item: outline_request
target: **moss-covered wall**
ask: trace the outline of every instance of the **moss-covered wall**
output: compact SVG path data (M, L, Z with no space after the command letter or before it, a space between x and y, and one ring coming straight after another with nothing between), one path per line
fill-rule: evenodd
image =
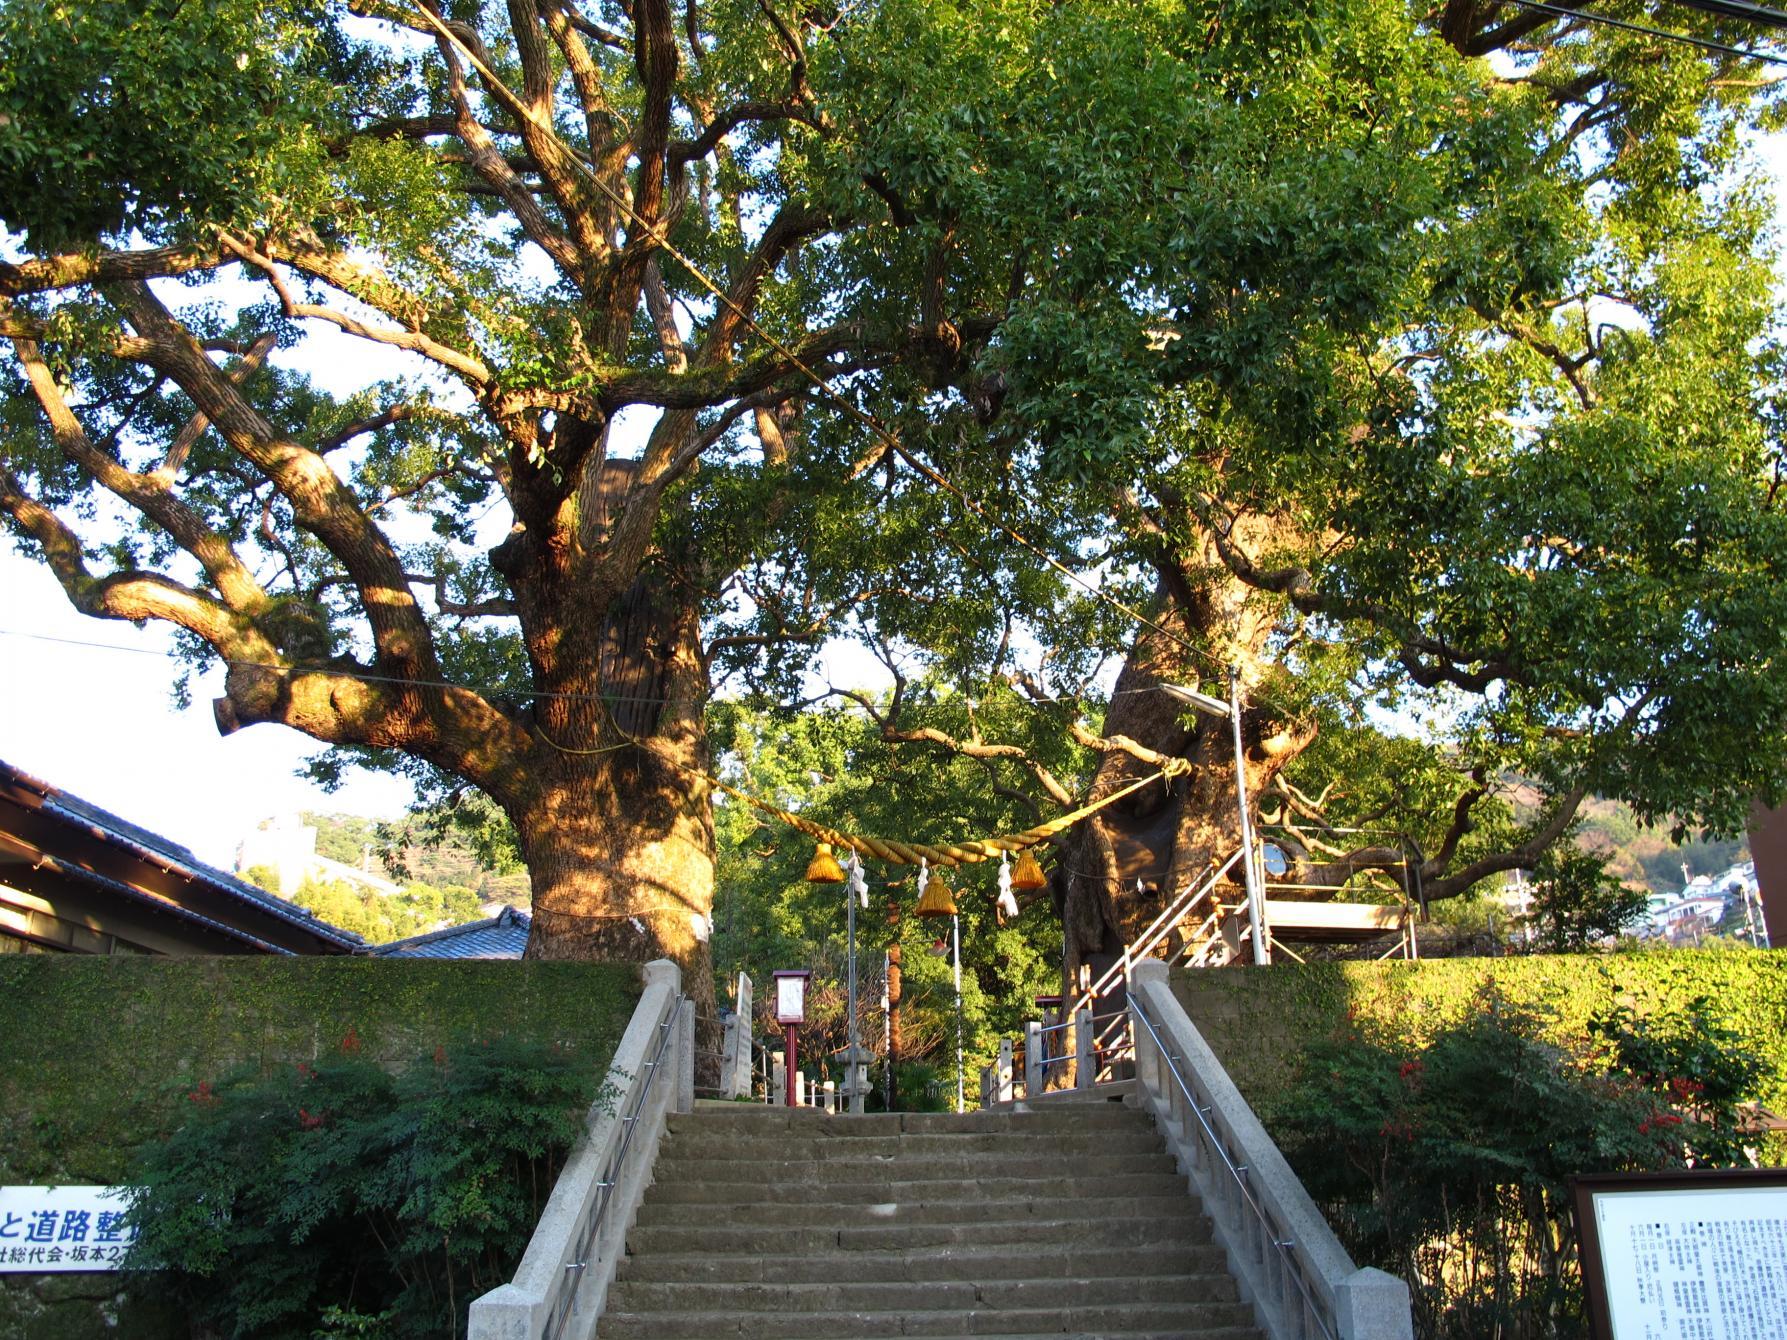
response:
M1349 1014L1391 1025L1415 1037L1439 1024L1455 1020L1491 992L1552 1019L1559 1037L1580 1036L1588 1018L1624 999L1639 1010L1682 1005L1704 995L1714 1017L1742 1033L1771 1062L1774 1080L1765 1102L1774 1111L1787 1111L1787 953L1722 950L1672 950L1645 953L1436 960L1416 962L1280 964L1264 971L1232 969L1177 972L1172 981L1178 998L1249 1100L1265 1114L1293 1073L1305 1042L1338 1031Z
M641 991L636 969L618 965L327 958L116 958L8 955L0 958L0 1184L115 1183L128 1178L134 1148L175 1124L194 1085L244 1067L263 1071L333 1053L350 1033L363 1056L397 1064L479 1038L506 1035L554 1042L586 1055L591 1069L604 1071ZM52 1340L120 1333L105 1318L117 1312L118 1277L0 1275L0 1336ZM151 1335L149 1318L138 1318L132 1333Z

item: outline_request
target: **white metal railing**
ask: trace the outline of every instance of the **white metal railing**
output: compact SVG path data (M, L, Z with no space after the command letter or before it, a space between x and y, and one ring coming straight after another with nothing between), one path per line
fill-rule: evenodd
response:
M1153 959L1133 966L1127 996L1133 1017L1137 1086L1202 1201L1235 1275L1270 1340L1413 1340L1408 1287L1400 1280L1374 1268L1357 1269L1277 1147L1169 989L1167 965Z
M1083 1005L1106 994L1120 982L1127 979L1132 963L1155 957L1155 951L1187 918L1196 905L1211 894L1217 886L1241 860L1244 853L1238 849L1233 855L1210 871L1201 882L1190 884L1125 948L1122 957L1083 992L1079 1003ZM1208 927L1221 918L1219 912L1213 912L1202 925Z
M980 1103L983 1108L1022 1098L1029 1100L1045 1094L1049 1067L1075 1062L1075 1088L1091 1089L1098 1068L1094 1019L1090 1010L1081 1009L1074 1017L1047 1025L1032 1020L1027 1024L1021 1082L1014 1066L1014 1044L1010 1039L1002 1040L997 1059L980 1070ZM1071 1039L1071 1046L1065 1043L1056 1054L1049 1055L1049 1040L1057 1035Z
M644 965L645 989L616 1051L584 1134L554 1186L513 1281L485 1294L471 1304L466 1340L589 1340L624 1250L625 1237L647 1184L669 1113L692 1111L694 1072L693 1003L681 993L679 968L667 959Z

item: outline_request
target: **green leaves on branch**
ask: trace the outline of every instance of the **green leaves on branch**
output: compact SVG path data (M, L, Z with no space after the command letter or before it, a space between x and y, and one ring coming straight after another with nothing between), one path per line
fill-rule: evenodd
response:
M140 1277L145 1288L176 1301L200 1328L250 1340L308 1340L320 1327L373 1319L382 1338L463 1334L469 1300L510 1277L593 1095L594 1081L571 1057L537 1044L500 1041L443 1047L396 1076L356 1057L358 1039L350 1028L336 1059L297 1066L270 1077L201 1081L186 1096L186 1119L168 1140L144 1150L132 1216L141 1230L130 1263L154 1268Z

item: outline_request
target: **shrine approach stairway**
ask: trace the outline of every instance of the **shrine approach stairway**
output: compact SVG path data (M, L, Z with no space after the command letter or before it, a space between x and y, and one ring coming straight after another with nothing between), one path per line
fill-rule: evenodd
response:
M599 1340L690 1340L713 1337L1077 1336L1161 1340L1260 1340L1201 1211L1147 1115L1116 1102L1074 1102L1039 1110L826 1118L801 1109L705 1106L672 1118L597 1332Z

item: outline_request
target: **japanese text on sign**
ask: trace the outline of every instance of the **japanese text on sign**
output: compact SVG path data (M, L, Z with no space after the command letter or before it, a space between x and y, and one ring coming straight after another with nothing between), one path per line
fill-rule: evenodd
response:
M1594 1196L1594 1212L1605 1264L1608 1308L1614 1340L1783 1340L1787 1335L1787 1195L1777 1188L1712 1188Z
M125 1188L98 1186L24 1187L0 1187L0 1273L31 1273L105 1271L117 1270L136 1233L125 1221L128 1194Z

